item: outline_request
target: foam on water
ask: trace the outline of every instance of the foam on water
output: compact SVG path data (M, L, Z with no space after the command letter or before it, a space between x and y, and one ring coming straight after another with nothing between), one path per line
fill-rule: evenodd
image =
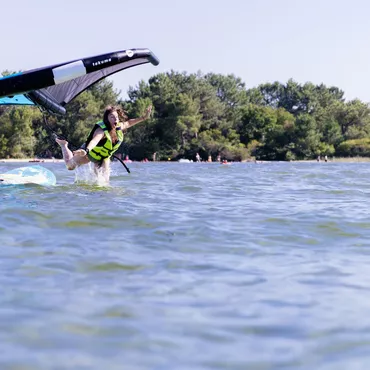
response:
M95 169L93 164L89 163L86 165L82 166L75 169L75 183L78 184L94 185L101 186L108 186L109 184L109 179L108 181L104 175L104 174L102 169Z

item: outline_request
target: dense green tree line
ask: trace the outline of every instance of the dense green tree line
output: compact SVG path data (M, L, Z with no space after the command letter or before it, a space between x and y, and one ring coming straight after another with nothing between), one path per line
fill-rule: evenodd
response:
M186 158L194 159L197 151L204 160L210 156L214 158L218 155L229 160L245 160L253 157L266 160L283 160L312 159L319 155L338 156L370 156L370 109L368 104L359 100L345 101L343 92L339 88L309 83L300 84L290 79L285 85L279 82L263 84L248 90L241 79L233 75L207 74L190 74L171 71L158 74L128 90L128 100L121 101L111 81L104 80L83 93L68 105L66 117L46 116L46 121L36 107L18 107L0 106L0 158L44 157L48 156L61 157L60 150L52 140L51 133L55 132L66 137L76 148L83 143L94 124L101 119L104 107L110 104L121 104L131 117L141 116L149 103L154 107L152 118L130 129L120 150L121 154L129 154L132 159L151 158L155 152L157 160Z

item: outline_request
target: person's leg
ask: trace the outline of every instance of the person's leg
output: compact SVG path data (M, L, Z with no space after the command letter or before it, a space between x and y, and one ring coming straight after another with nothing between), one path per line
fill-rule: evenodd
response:
M109 182L110 178L110 173L111 167L110 169L111 160L112 159L108 158L104 160L102 166L103 171L103 175L106 181Z
M68 161L73 158L73 154L69 148L68 147L68 142L65 140L60 139L56 138L55 141L58 143L62 150L63 158L66 163L66 165Z
M68 147L68 142L65 140L60 139L56 138L55 140L60 146L62 150L63 158L65 162L66 166L68 170L73 170L78 166L89 163L89 161L88 157L84 155L85 156L78 155L74 156L70 149Z
M103 159L102 163L95 163L95 173L98 175L96 176L102 175L105 181L108 182L109 182L110 174L110 158L108 158L104 160Z

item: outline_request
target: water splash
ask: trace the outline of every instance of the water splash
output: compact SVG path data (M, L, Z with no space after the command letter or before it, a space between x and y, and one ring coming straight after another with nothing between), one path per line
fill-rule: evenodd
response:
M96 185L101 186L108 186L109 184L109 179L107 179L104 172L102 168L95 168L93 164L89 163L88 164L77 168L75 171L75 183L78 184Z

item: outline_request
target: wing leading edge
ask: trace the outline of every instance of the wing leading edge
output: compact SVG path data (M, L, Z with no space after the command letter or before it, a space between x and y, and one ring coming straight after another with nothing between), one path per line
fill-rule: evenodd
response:
M35 104L40 106L52 113L64 114L66 111L64 107L73 99L92 85L105 78L120 71L140 65L150 63L156 67L159 63L159 59L148 49L129 49L95 56L24 72L2 78L0 78L0 104L7 104L30 105Z

